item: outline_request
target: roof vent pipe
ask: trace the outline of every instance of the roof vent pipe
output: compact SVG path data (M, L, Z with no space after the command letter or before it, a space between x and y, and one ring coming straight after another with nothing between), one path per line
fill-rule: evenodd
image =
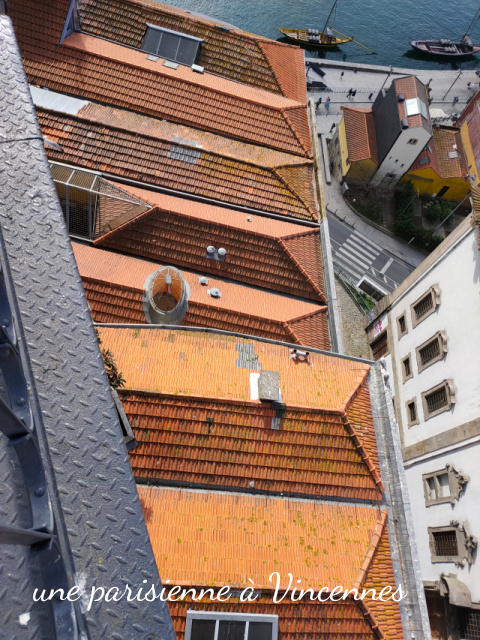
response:
M405 96L403 94L399 94L397 98L398 102L404 102L405 100Z
M165 266L147 277L144 285L143 308L146 320L150 324L163 324L180 325L186 313L190 294L190 290L188 285L180 271L174 267L169 266Z
M226 256L227 252L225 248L219 248L218 250L218 254L220 258L224 258Z

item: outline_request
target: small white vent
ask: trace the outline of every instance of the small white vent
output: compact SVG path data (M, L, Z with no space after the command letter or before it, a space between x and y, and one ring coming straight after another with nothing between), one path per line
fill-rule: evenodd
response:
M207 246L207 254L211 255L215 254L216 249L214 248L216 247L209 245L211 246Z
M451 159L453 159L458 157L458 155L457 151L452 151L448 152L448 157Z
M215 298L219 298L221 297L221 293L219 289L217 288L211 288L213 289L209 289L207 292L211 297Z
M199 277L199 283L204 286L208 284L208 279L205 277Z
M225 248L220 248L219 247L218 252L219 257L223 258L225 257L227 252Z

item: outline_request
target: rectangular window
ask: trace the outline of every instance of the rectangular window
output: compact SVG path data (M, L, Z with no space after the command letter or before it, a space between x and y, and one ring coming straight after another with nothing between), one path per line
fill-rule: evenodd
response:
M404 313L403 315L398 318L397 319L398 337L400 338L408 332L407 324L406 319L406 314Z
M141 50L155 56L190 66L196 63L202 39L191 36L187 34L166 29L153 25L148 24L142 44Z
M451 380L445 380L440 384L422 394L422 399L424 414L424 419L426 420L442 412L449 410L455 402L455 395L453 383Z
M446 531L438 531L432 533L434 544L435 555L438 557L447 557L458 556L458 545L456 531L454 530L448 530Z
M461 621L462 633L461 637L467 640L480 640L480 611L471 609L461 608Z
M383 356L389 352L388 345L388 333L389 332L385 331L373 341L370 346L371 347L373 360L377 361Z
M413 138L408 140L408 144L412 145L416 145L418 143L418 139L413 139Z
M436 310L440 302L440 290L438 286L434 285L420 298L411 306L412 322L412 327L414 327L425 319Z
M408 427L410 427L419 423L416 404L416 400L412 399L406 403L407 415Z
M188 610L187 615L185 633L185 640L277 640L278 634L278 616L274 615L209 612Z
M442 359L447 351L447 338L445 332L441 331L436 334L431 338L416 349L418 371L420 372L429 366Z
M426 506L428 506L445 502L450 502L451 493L450 488L449 475L447 470L443 468L443 470L429 474L423 476Z
M402 366L403 382L404 382L413 376L410 355L402 360Z

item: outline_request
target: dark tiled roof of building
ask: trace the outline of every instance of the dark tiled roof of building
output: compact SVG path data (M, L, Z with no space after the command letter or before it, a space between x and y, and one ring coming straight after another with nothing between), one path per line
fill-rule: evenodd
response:
M148 60L146 54L87 34L73 33L58 47L67 14L69 3L64 0L54 0L49 3L23 0L13 4L10 10L28 79L31 84L129 109L239 139L305 156L310 154L310 142L306 109L305 105L285 97L210 74L197 74L190 67L181 66L175 70Z
M326 308L313 303L210 277L207 286L199 282L200 275L185 271L183 275L190 288L190 296L187 313L181 324L188 326L203 326L260 336L281 341L294 341L299 344L328 350L329 342ZM161 265L80 244L73 243L74 252L91 312L95 321L105 323L146 323L142 300L145 282L148 276L158 270ZM213 298L207 292L212 288L218 288L221 292L221 298Z
M318 301L325 302L319 232L316 228L309 230L294 223L247 214L220 207L122 185L122 188L153 206L151 210L129 221L119 220L111 223L120 225L96 241L97 246L102 246L184 268L193 269L250 284ZM227 248L227 259L223 262L206 259L206 247L210 245Z
M399 95L403 95L406 100L418 98L422 101L427 109L428 115L428 98L425 86L416 76L410 76L394 80L393 83L397 100ZM398 104L398 112L400 119L407 118L408 123L410 128L419 126L423 126L427 131L431 132L431 126L429 120L424 118L421 114L406 116L405 101L401 101L396 104Z
M47 138L59 144L63 151L47 148L49 158L122 177L133 179L192 194L251 208L314 221L318 219L313 188L313 165L308 159L237 142L228 147L224 138L203 132L197 135L194 130L181 127L178 132L189 136L190 144L175 139L175 127L147 117L91 103L81 110L82 118L38 108L37 113L42 132ZM194 146L197 139L209 149Z
M360 161L367 159L371 159L378 164L378 158L374 119L372 110L342 106L344 117L349 158L350 162Z
M135 477L148 481L159 481L168 484L188 481L198 486L231 487L240 491L251 490L302 495L378 500L380 495L373 477L362 459L361 454L339 416L318 411L304 411L287 408L280 430L271 430L271 423L276 411L248 401L241 402L201 399L192 399L121 390L121 399L139 445L131 453L131 462ZM119 365L128 382L128 373L121 360ZM213 417L214 424L207 423L207 417Z
M303 51L299 48L268 40L260 36L254 35L228 25L227 30L215 28L216 24L222 26L221 22L195 15L190 12L150 0L134 1L119 0L112 15L111 6L106 0L83 0L78 4L82 31L138 49L142 43L147 23L194 36L203 40L197 63L202 66L209 72L276 93L282 93L287 97L306 103L306 89Z

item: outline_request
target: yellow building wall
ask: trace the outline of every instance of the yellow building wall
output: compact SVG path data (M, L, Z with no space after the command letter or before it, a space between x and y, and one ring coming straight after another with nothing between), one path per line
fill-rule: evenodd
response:
M419 195L431 196L438 193L444 187L450 187L443 197L448 200L460 201L468 195L470 190L470 185L464 178L456 178L442 179L430 166L424 169L413 171L409 171L403 178L404 181L411 181Z
M469 172L472 176L473 173L476 177L475 183L477 186L480 185L480 178L479 171L474 154L469 132L468 125L465 121L461 127L460 132L465 153L467 160L467 164Z
M342 171L342 176L345 177L350 167L350 163L348 161L348 149L346 133L344 117L338 125L338 138L341 157Z
M350 168L346 176L347 181L353 182L364 183L368 183L373 177L378 167L378 166L373 160L369 159L358 161L351 163Z

